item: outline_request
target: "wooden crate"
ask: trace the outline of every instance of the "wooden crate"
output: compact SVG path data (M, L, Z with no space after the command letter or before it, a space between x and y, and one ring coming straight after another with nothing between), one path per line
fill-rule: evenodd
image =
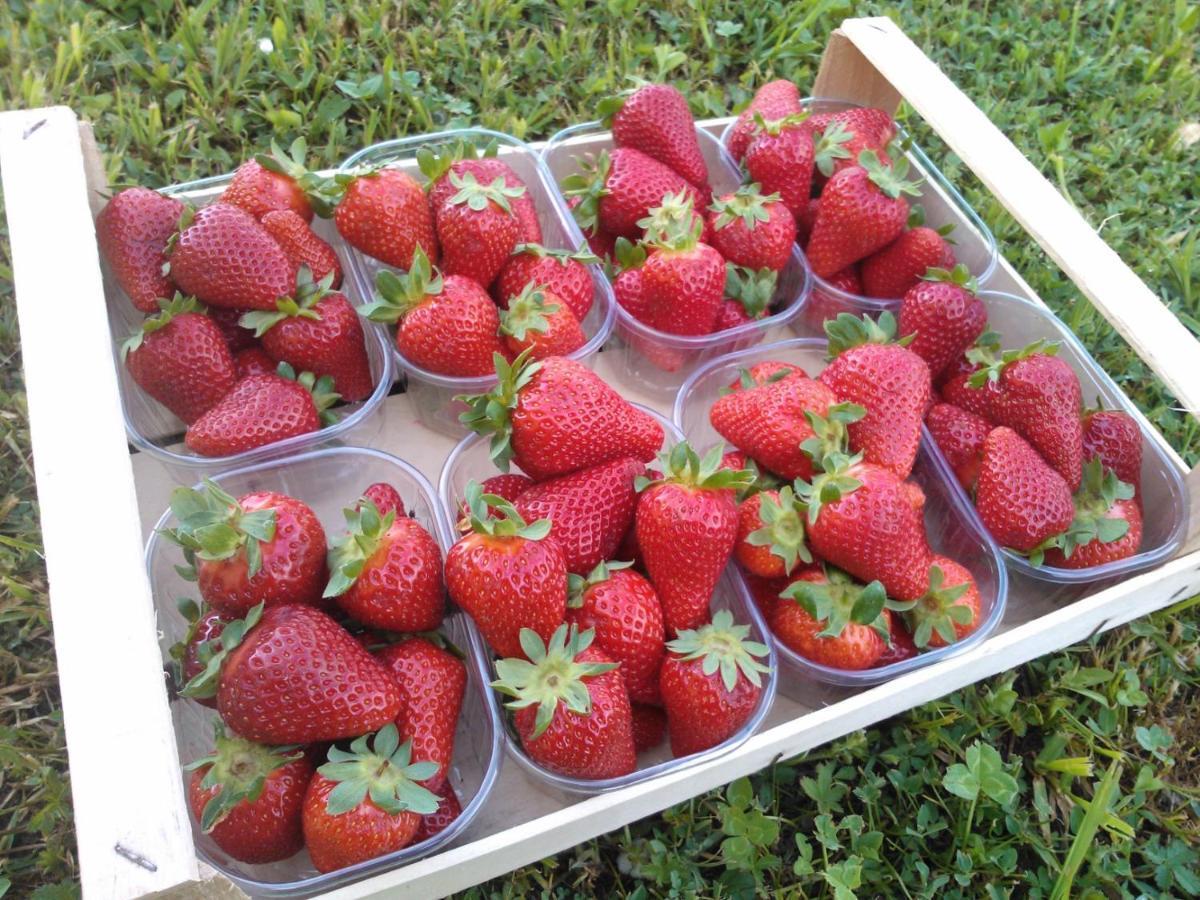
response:
M143 539L176 480L145 454L131 455L124 436L92 220L105 182L88 126L63 107L0 114L0 160L9 219L34 451L84 890L88 898L241 896L240 891L196 858L161 669L153 603L142 559ZM458 890L570 846L768 765L1200 591L1200 473L1190 472L1192 534L1183 554L1159 568L1061 607L1034 593L1014 593L1002 628L976 650L857 694L785 677L779 700L760 733L728 757L629 789L588 799L566 798L538 785L513 764L506 765L488 808L458 845L424 860L335 891L330 897L431 897ZM1187 410L1200 409L1200 368L1194 364L1197 342L1058 192L897 27L887 19L851 19L832 35L813 93L894 108L903 97L965 162L1167 384ZM416 426L403 397L391 397L378 447L405 457L434 478L452 442ZM1037 298L1004 260L988 287ZM79 528L76 505L81 496L105 515L103 527ZM52 202L46 184L57 185Z

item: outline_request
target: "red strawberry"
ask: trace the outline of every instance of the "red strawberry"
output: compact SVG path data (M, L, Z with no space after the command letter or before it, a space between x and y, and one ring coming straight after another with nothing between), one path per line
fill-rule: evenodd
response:
M341 177L346 180L341 199L334 214L334 223L344 239L358 250L388 265L407 270L413 266L415 251L419 248L427 259L436 264L439 257L439 247L429 202L420 184L408 174L397 169L379 169Z
M850 295L861 296L863 291L858 264L853 264L831 275L825 282L830 286ZM828 316L825 318L832 318L835 316Z
M912 630L913 643L918 649L939 648L963 639L981 625L981 598L975 581L969 570L950 558L935 554L930 567L928 589L904 615Z
M1118 479L1134 486L1136 495L1140 495L1140 488L1143 442L1141 431L1133 417L1123 411L1096 409L1086 411L1083 417L1083 449L1085 461L1094 458L1099 458L1104 467L1114 471Z
M453 758L456 732L467 681L466 667L458 656L421 636L411 636L377 651L376 656L391 672L399 685L402 702L401 710L396 723L401 740L412 743L412 758L416 761L431 761L437 764L437 771L421 783L431 791L438 791L445 785Z
M482 434L492 434L492 459L505 471L510 460L537 481L629 456L644 462L651 460L664 441L662 426L648 413L634 407L586 366L570 358L556 357L536 362L520 357L511 364L497 357L496 366L499 383L492 392L467 399L471 410L462 417L464 424Z
M235 355L247 349L260 347L251 331L240 326L239 321L245 311L233 308L209 307L207 315L218 327L231 353Z
M740 504L738 512L738 534L735 555L736 559L747 572L761 578L773 579L788 576L799 562L812 563L812 557L804 543L803 507L796 502L790 485L776 490L767 490L752 495Z
M876 664L877 668L891 665L917 656L920 653L913 642L912 637L899 613L887 610L888 623L890 644L886 647Z
M863 151L877 152L885 163L887 159L884 149L895 134L895 125L884 110L873 108L852 108L810 120L810 127L814 129L816 167L821 178L829 178L838 171L854 165ZM818 126L820 130L819 140L815 134Z
M660 688L667 715L672 755L682 757L714 747L732 737L749 719L758 703L762 690L761 674L770 670L756 658L769 655L768 647L748 640L749 626L735 625L729 610L718 610L710 623L695 630L684 630L668 645L660 676Z
M700 335L712 332L724 295L726 279L725 263L720 253L712 247L700 241L700 221L693 215L691 199L668 195L662 206L651 209L651 216L645 221L651 249L641 270L646 306L646 323L661 331L683 335Z
M624 238L618 238L615 247L615 258L621 267L613 282L614 297L623 310L640 322L649 325L650 316L649 297L645 287L643 266L646 258L646 247L642 244L635 245ZM686 360L684 351L664 344L654 338L622 327L622 335L639 354L659 369L669 372L678 370Z
M295 289L297 270L277 242L253 216L238 207L223 203L217 203L194 212L185 211L166 251L170 278L183 291L210 305L229 308L274 310L277 299L292 295Z
M452 786L447 781L439 790L434 792L440 800L436 812L422 816L420 825L413 843L420 843L442 832L454 822L462 813L461 804Z
M637 495L634 485L635 478L645 472L645 465L632 457L623 457L609 462L537 483L523 490L513 504L526 521L546 519L551 522L550 536L562 550L568 572L584 575L613 555L633 521Z
M786 578L779 578L765 579L746 573L745 578L752 599L764 619L769 623L774 609L779 600L779 594L790 581ZM793 578L798 577L801 572L807 571L807 567L799 571Z
M634 702L632 706L632 727L635 750L638 754L657 748L665 740L667 728L667 721L665 712L659 707Z
M960 484L968 491L973 490L979 471L984 443L993 426L986 419L947 403L936 403L926 415L925 424Z
M302 434L310 433L336 421L336 417L326 411L338 398L328 377L318 379L309 371L296 376L290 366L281 362L277 374L246 377L238 381L222 400L189 426L185 436L185 445L201 456L232 455Z
M224 851L242 863L263 864L287 859L301 850L304 844L301 822L301 812L306 789L313 773L313 766L301 751L290 748L275 748L259 745L236 736L227 736L218 723L214 752L184 767L192 772L188 788L189 806L201 829Z
M500 272L493 287L493 296L500 307L507 308L511 298L519 295L526 286L537 285L543 287L559 297L569 308L579 322L584 322L593 304L595 288L591 271L586 266L600 261L589 252L557 250L534 244L519 244Z
M163 272L165 247L177 229L185 206L178 200L146 188L135 187L120 192L113 196L96 218L96 232L98 244L118 284L138 310L144 313L157 312L159 299L170 298L175 292L172 282Z
M696 209L700 199L696 188L670 168L638 150L627 147L600 153L595 160L588 160L581 165L582 172L564 179L563 187L568 198L582 198L573 211L577 221L585 233L598 228L614 236L637 240L643 232L639 222L648 216L651 208L659 206L668 194L688 196Z
M755 114L766 120L777 120L801 112L799 91L793 82L783 79L778 79L766 83L760 87L745 110L741 112L734 126L726 137L726 147L735 160L741 161L756 132Z
M532 359L543 359L553 356L566 356L586 345L587 337L570 307L564 300L547 288L535 285L527 285L518 296L510 298L507 309L500 314L500 331L509 350L515 356L528 349Z
M161 300L159 314L143 321L140 328L121 345L121 357L132 378L144 390L189 425L218 403L235 385L237 374L232 357L218 327L205 315L194 299L176 294L173 300Z
M331 276L331 287L335 290L340 287L342 280L342 267L334 249L311 229L304 219L290 210L279 210L268 213L261 218L262 225L276 240L296 269L307 267L312 274L312 279L318 283Z
M492 686L514 699L505 704L514 711L514 725L525 752L540 765L552 771L575 778L594 780L617 777L632 772L636 766L629 697L618 665L599 649L591 646L594 632L580 633L564 624L557 628L546 644L532 629L523 629L520 638L527 658L505 658L496 662L497 679Z
M631 569L629 562L609 563L600 562L586 577L570 574L567 622L582 631L594 630L596 647L619 664L623 680L633 702L659 703L658 675L664 652L664 629L662 608L655 590L648 580Z
M507 187L502 176L487 184L481 184L470 171L461 178L453 172L449 176L450 183L458 189L437 212L435 225L442 250L442 268L449 275L460 275L472 278L485 287L496 278L521 238L521 226L513 211L512 200L525 195L525 187Z
M925 277L904 294L899 313L899 334L913 337L907 348L926 361L934 381L969 349L984 332L987 322L987 309L977 295L977 284L965 267L960 265L951 272L944 269L931 268Z
M405 509L402 498L394 487L384 482L372 483L362 494L360 502L357 506L361 508L361 500L369 500L374 504L380 515L384 515L393 512L399 517L405 515Z
M862 670L877 666L888 645L888 619L885 608L887 597L881 582L873 581L864 587L839 570L821 567L807 570L797 575L781 593L779 602L775 604L770 621L772 632L778 640L798 654L820 665L843 670Z
M801 450L801 445L816 436L806 415L811 412L825 417L838 400L833 391L821 382L798 375L747 390L742 390L719 397L710 410L709 420L719 434L767 470L785 479L812 476L812 460Z
M791 377L799 377L808 378L807 374L803 368L794 364L778 360L767 360L753 365L746 369L739 369L739 377L727 386L728 392L751 389L755 387L779 381Z
M745 306L737 300L724 299L718 311L718 315L711 330L715 333L743 326L754 322L756 319L748 314Z
M752 269L782 270L789 260L796 237L796 221L789 209L782 203L778 194L763 194L758 185L750 184L717 198L708 208L708 219L712 234L712 244L727 261Z
M802 212L794 217L797 227L797 241L802 248L806 248L819 211L819 198L812 198L807 203ZM831 281L838 277L836 273L827 280ZM853 292L861 293L861 287Z
M444 616L441 552L437 543L422 525L400 512L381 513L371 500L362 500L355 508L344 510L349 532L336 540L329 553L330 579L323 596L336 598L338 604L348 615L367 626L400 632L432 631L439 626Z
M310 783L303 805L303 831L309 854L318 872L330 872L403 849L416 839L423 816L435 814L439 807L439 797L420 784L437 766L430 762L411 762L411 743L400 743L396 727L390 723L379 730L371 743L369 734L357 738L346 751L334 746L329 752L329 762L319 768Z
M972 378L1000 355L999 335L989 331L981 335L974 346L956 360L952 361L942 373L939 390L943 400L975 415L991 421L991 403L999 388L998 383L985 378L982 387L972 387L970 383Z
M210 665L219 666L220 659L213 663L221 649L220 634L230 618L204 604L200 606L190 599L181 598L177 603L177 607L188 623L188 628L183 639L170 648L172 660L171 670L176 691L182 693L190 681L204 674ZM199 704L216 709L215 697L193 697ZM214 671L209 677L216 676Z
M723 448L717 444L701 460L688 444L681 442L662 456L663 477L652 482L643 478L635 518L637 542L647 571L661 601L668 633L675 634L685 629L696 628L707 620L710 600L737 540L738 514L733 489L748 485L752 477L749 472L720 469Z
M791 114L783 118L770 121L757 117L755 135L747 148L743 163L750 180L760 185L762 192L779 195L784 206L797 218L804 214L810 201L814 158L813 137L803 114Z
M896 332L895 317L889 312L883 312L876 322L867 316L859 318L844 313L825 325L830 353L835 358L818 378L834 392L839 401L861 405L867 414L847 427L851 449L862 452L865 461L889 468L902 479L910 474L919 446L922 420L933 399L929 369L922 358L894 340Z
M437 154L423 149L417 152L419 167L429 180L429 194L430 206L436 219L449 201L459 190L452 182L451 175L461 179L469 173L480 183L489 184L498 179L503 179L505 188L522 190L510 198L513 212L520 224L520 241L536 244L542 241L542 233L535 203L525 183L507 163L492 156L477 157L479 150L465 143L460 143Z
M864 151L858 158L858 164L837 172L824 187L818 212L806 250L814 275L827 277L887 246L904 230L910 208L902 194L917 194L916 183L903 180L908 168L904 160L894 167L884 165L873 151Z
M523 492L532 486L535 482L523 475L511 473L492 476L482 482L483 493L497 495L513 504Z
M605 127L611 127L614 144L618 147L632 147L663 163L696 187L705 187L708 182L708 172L696 133L695 123L685 98L675 87L663 84L645 84L627 96L608 98L600 104L599 115Z
M396 346L405 359L434 373L459 377L487 375L493 373L495 353L503 353L504 347L497 333L500 323L495 305L484 289L471 278L452 275L443 277L418 247L414 254L411 269L399 277L385 270L376 275L376 294L372 302L360 308L359 312L374 321L397 323Z
M1018 351L1005 351L999 358L971 377L969 384L973 388L989 381L997 384L997 392L988 399L989 418L998 424L1010 427L1023 436L1063 477L1072 491L1079 487L1083 457L1082 392L1078 378L1069 363L1056 356L1058 345L1038 341Z
M1136 501L1134 485L1122 481L1096 457L1083 466L1081 486L1073 499L1075 510L1074 518L1066 532L1046 551L1045 562L1049 565L1067 568L1087 568L1116 561L1136 554L1140 548L1143 529L1143 522L1140 504Z
M236 379L240 380L252 376L273 375L276 371L278 363L259 346L255 346L243 350L237 353L233 360L236 372Z
M281 298L272 312L259 310L246 313L241 320L241 326L252 329L267 353L299 370L331 379L333 388L345 402L355 402L371 396L375 386L367 354L363 329L357 313L344 294L330 291L332 281L329 275L323 282L315 283L308 269L301 269L294 297Z
M861 265L863 289L866 296L887 299L901 298L912 288L917 285L928 269L937 268L949 271L956 267L956 259L948 243L939 231L922 225L905 231L888 245L864 259Z
M286 153L273 142L271 154L261 154L245 162L237 169L218 201L241 207L259 221L272 212L285 211L294 213L307 223L313 219L313 209L307 194L308 189L316 187L319 180L305 168L304 159L307 149L304 139L299 137Z
M1066 531L1074 517L1070 488L1059 474L1047 464L1032 446L1016 432L1006 426L992 429L984 444L982 462L976 486L975 501L980 518L998 544L1023 553L1033 553L1044 542Z
M473 618L491 649L501 657L519 657L522 652L520 633L529 628L547 640L565 619L568 574L562 552L555 540L547 539L552 523L543 519L528 525L512 505L493 495L485 495L475 481L466 487L470 531L451 548L445 560L445 579L451 598ZM493 516L488 507L500 513L500 517Z
M296 498L269 491L249 493L235 499L210 480L202 493L181 486L172 493L171 508L176 520L176 527L162 530L162 536L183 548L187 565L194 571L201 597L222 615L240 617L255 605L312 604L319 602L326 575L324 530L311 507Z

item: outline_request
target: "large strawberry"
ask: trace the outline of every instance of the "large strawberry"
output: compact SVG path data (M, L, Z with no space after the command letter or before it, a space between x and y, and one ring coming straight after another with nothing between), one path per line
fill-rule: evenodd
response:
M512 255L501 270L492 288L493 296L499 306L507 308L511 299L519 295L528 285L541 286L563 300L580 323L585 320L593 304L595 289L592 273L587 266L601 260L588 251L557 250L537 244L522 243L515 247Z
M685 441L661 455L662 476L653 481L641 476L638 482L640 496L635 515L636 535L645 568L661 600L668 634L697 627L708 619L709 603L737 540L738 516L734 490L748 485L753 477L749 472L721 469L723 446L715 445L702 460Z
M763 269L782 270L789 260L796 237L796 220L777 193L764 194L759 185L749 184L715 199L708 209L708 218L712 236L712 244L728 262L754 270Z
M756 132L756 114L767 121L776 120L801 112L799 91L794 83L785 79L777 79L764 84L757 90L748 106L740 113L733 127L725 137L726 147L735 160L741 162L746 151Z
M649 217L643 221L648 236L650 251L642 269L642 284L646 302L646 323L659 330L672 334L699 335L711 333L724 297L726 274L725 261L717 250L701 241L702 218L694 215L691 199L669 194L661 206L653 208Z
M903 160L894 167L885 166L873 151L864 151L858 158L858 164L838 171L825 186L806 250L814 275L827 277L885 247L903 232L909 213L909 205L902 194L917 194L916 183L904 180L908 164Z
M948 403L941 402L931 407L925 418L925 424L930 434L950 466L960 484L968 491L972 491L979 473L984 443L993 426L986 419Z
M1017 551L1036 555L1043 543L1063 533L1071 525L1074 515L1070 488L1060 474L1048 465L1033 447L1015 431L1006 427L996 427L989 435L984 444L980 469L975 492L975 504L981 520L998 543Z
M460 418L469 428L482 434L491 434L492 460L506 472L510 460L537 481L629 456L647 463L663 444L663 427L647 412L637 409L582 363L562 356L532 363L524 353L511 364L501 357L494 359L499 385L487 394L464 398L471 408Z
M308 268L301 268L294 296L278 299L275 311L256 310L242 315L241 326L251 329L269 355L287 363L295 369L331 379L333 388L344 402L355 402L369 397L375 386L367 354L364 333L358 314L344 294L332 291L332 274L315 283Z
M1083 448L1085 461L1098 457L1105 467L1113 470L1119 480L1133 485L1136 493L1140 494L1143 441L1140 428L1135 419L1125 411L1095 409L1085 411L1083 418Z
M848 427L850 449L862 452L865 461L889 468L903 479L910 473L919 448L922 420L933 399L929 369L924 360L904 345L907 341L895 342L896 322L892 313L884 311L876 321L867 316L860 318L844 313L825 325L830 356L835 357L818 378L834 392L839 401L861 405L867 413Z
M429 201L421 185L408 174L398 169L370 169L334 176L343 194L334 213L334 223L344 239L358 250L388 265L407 270L414 264L414 252L419 248L435 265L439 257L439 248Z
M733 736L753 714L762 692L762 674L770 669L757 659L769 655L767 646L748 640L749 626L735 625L731 612L723 609L714 614L711 623L681 632L668 644L660 675L660 688L667 714L672 755L682 757L714 747Z
M959 265L952 271L939 268L930 268L925 276L904 294L899 313L899 334L913 337L907 348L925 360L934 381L970 348L983 333L987 323L987 309L977 295L978 285L965 266Z
M383 514L372 501L364 498L352 509L346 509L347 533L337 539L329 552L328 561L331 577L323 596L336 598L339 606L354 619L368 626L399 632L431 631L439 626L444 616L441 553L437 543L420 523L395 510Z
M171 509L176 521L175 527L161 531L163 537L182 547L190 576L195 576L202 599L225 616L243 616L253 605L312 604L319 602L326 575L325 553L326 535L313 510L301 500L279 493L267 491L248 493L236 499L209 480L202 492L179 486L171 494Z
M597 158L582 161L581 172L564 179L563 187L568 197L579 197L580 201L573 209L576 220L585 231L600 229L615 236L636 240L642 235L642 229L638 223L648 216L651 208L659 206L668 194L687 195L697 205L700 199L698 192L685 178L660 162L636 149L627 147L601 152Z
M910 228L885 247L863 260L861 266L863 292L866 296L885 299L900 298L921 279L929 268L953 270L957 262L945 235L952 226L938 230L922 225L913 226L914 217L923 219L922 207L914 206L909 219Z
M458 190L451 179L451 175L461 178L469 173L480 183L490 184L498 178L503 179L505 187L515 191L510 198L513 212L520 224L520 240L536 244L543 239L535 202L525 183L510 165L495 156L499 148L493 143L481 149L463 140L434 150L423 148L417 152L418 165L429 180L428 186L430 205L436 219L449 200Z
M502 658L522 655L521 630L530 629L547 640L564 620L567 591L567 571L563 554L557 543L548 537L552 523L544 519L528 524L510 503L494 495L483 494L479 483L471 482L464 491L470 531L449 550L445 562L445 579L451 598L473 618L488 645Z
M738 511L738 526L735 556L740 565L749 573L762 578L779 578L789 575L799 562L812 563L812 557L804 542L804 521L805 509L797 502L791 486L785 486L777 490L767 490L751 495L740 504Z
M361 735L345 750L335 746L329 749L328 762L320 767L310 783L303 805L303 829L309 855L318 872L330 872L403 849L416 839L423 816L437 813L440 798L419 783L431 776L437 765L432 762L412 762L411 742L401 743L395 725L387 724L374 735Z
M437 764L437 771L421 783L431 791L438 791L446 782L454 753L455 737L467 681L467 673L463 661L452 652L422 636L411 636L377 651L376 657L391 671L399 686L402 699L402 707L396 723L402 741L412 741L412 757L416 762L431 761Z
M519 635L525 658L510 658L497 661L494 688L512 698L506 705L514 711L514 725L522 746L531 759L550 770L570 777L592 780L618 777L632 772L636 765L629 696L617 663L593 645L594 631L581 632L563 623L546 642L533 629L523 629Z
M646 578L631 569L629 562L600 562L587 576L570 574L567 621L581 631L594 630L597 647L618 663L631 700L642 703L659 703L658 674L664 651L664 629L662 608L654 588Z
M237 736L228 736L218 723L213 752L184 766L191 774L188 787L189 804L202 832L210 835L214 842L233 858L245 863L262 864L284 860L296 854L304 845L301 814L305 793L313 773L313 765L298 748L262 746Z
M332 389L332 380L327 377L317 379L312 372L303 372L298 377L287 363L280 363L276 374L252 376L241 379L220 401L189 426L185 435L185 445L201 456L222 456L236 454L302 434L311 433L338 420L327 408L340 398Z
M1080 488L1073 499L1075 514L1070 526L1046 551L1045 562L1049 565L1068 568L1085 568L1101 565L1132 556L1140 549L1143 527L1141 508L1136 499L1133 485L1122 481L1096 457L1084 464Z
M333 290L339 289L342 281L341 264L334 249L311 229L304 219L291 210L275 210L264 215L261 220L263 227L273 236L298 271L304 266L312 273L312 280L320 282L329 277Z
M797 218L806 211L810 200L814 160L814 148L812 136L803 114L790 114L782 118L769 121L760 117L756 119L756 132L746 151L743 163L750 179L759 184L766 193L779 195L784 206Z
M186 208L180 219L178 232L172 236L166 251L170 278L183 291L210 305L229 308L273 310L279 298L292 295L295 289L297 270L281 247L259 221L239 207L224 203L217 203L195 211Z
M587 336L569 305L549 289L538 285L528 285L516 296L509 298L508 308L500 314L500 332L510 353L515 356L529 349L532 359L543 359L553 356L565 356L575 352L586 344Z
M121 346L121 357L132 378L144 390L189 425L218 403L235 385L237 374L231 354L219 329L192 298L176 294L172 300L161 300L159 314L145 319L139 328Z
M486 287L496 278L521 238L521 225L514 213L513 200L525 195L525 187L508 187L501 176L483 185L469 172L461 177L452 172L449 176L450 184L457 189L437 212L435 222L442 253L442 267L446 274L468 276Z
M911 629L914 646L920 649L942 647L963 639L978 628L981 622L981 600L977 584L970 571L954 560L935 554L930 565L928 590L919 598L898 608L909 607L905 612L905 617Z
M96 233L98 244L118 284L138 310L144 313L154 313L158 308L157 300L171 297L175 291L173 284L163 271L165 260L164 251L184 212L184 206L179 200L142 187L133 187L115 194L96 218Z
M862 670L877 666L889 642L888 618L885 611L886 593L879 580L863 586L840 570L821 566L798 573L781 593L779 601L772 607L769 623L775 637L796 653L823 666L845 670Z
M313 194L322 215L328 215L329 210L321 193L324 183L320 177L308 171L305 165L307 147L304 138L298 138L286 152L273 142L271 154L259 154L243 163L235 172L219 201L240 207L260 221L271 212L286 211L294 213L306 223L311 222L314 210L308 194Z
M663 163L695 186L702 188L708 184L707 167L699 145L694 121L686 99L675 87L663 84L645 84L626 96L608 98L600 104L599 113L603 124L611 129L616 147L632 147Z

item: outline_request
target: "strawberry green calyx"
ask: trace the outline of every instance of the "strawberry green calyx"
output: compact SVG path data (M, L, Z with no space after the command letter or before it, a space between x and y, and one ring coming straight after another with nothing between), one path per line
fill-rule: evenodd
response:
M422 248L418 245L414 251L412 263L408 271L399 276L387 269L381 269L376 276L376 291L371 302L359 307L359 314L373 321L388 323L395 323L414 308L442 292L444 284L441 273L432 265Z
M711 623L698 628L680 631L675 639L666 644L666 649L684 661L702 660L702 672L708 676L718 672L727 691L733 693L741 676L757 687L761 687L761 673L769 672L770 668L755 658L768 656L770 650L761 643L748 640L751 627L747 625L735 625L731 611L722 608L713 615Z
M693 249L700 241L703 230L703 218L694 212L692 197L684 193L668 193L663 198L660 205L649 209L649 215L637 222L638 227L644 230L646 244L659 249L682 251Z
M460 190L448 199L447 203L452 206L465 204L471 211L481 211L486 209L489 203L494 203L507 213L512 214L510 200L523 196L527 192L524 186L508 187L503 176L498 176L487 185L480 184L473 173L468 172L461 176L452 170L448 176L450 184Z
M465 139L460 139L453 141L449 141L431 148L423 147L416 152L418 167L428 180L427 188L431 186L451 169L454 164L465 159L475 159L498 156L498 143L493 139L481 147Z
M122 343L120 350L121 358L123 362L128 354L138 349L148 335L164 328L177 317L186 313L194 313L207 315L208 309L195 298L176 292L172 299L161 298L157 301L161 312L145 319L137 330L130 334Z
M347 533L336 540L328 553L328 565L331 577L323 593L323 598L341 597L356 581L367 562L375 553L397 517L394 510L382 515L373 501L364 497L352 508L344 508L343 513L347 523Z
M616 272L620 272L638 268L644 264L647 258L646 244L639 242L635 243L623 237L618 237L614 243L613 266Z
M825 454L815 465L821 469L809 483L797 478L793 485L797 495L807 508L808 526L815 524L818 519L823 506L836 502L860 488L862 484L859 480L848 474L848 470L862 461L862 455L847 456L844 452L836 451Z
M262 565L261 544L275 539L275 509L245 511L237 500L210 480L205 480L203 492L180 486L172 492L170 506L177 523L175 528L163 529L160 533L167 539L183 548L188 567L177 570L190 581L195 579L194 563L196 559L211 561L228 559L244 548L250 577L257 574Z
M768 309L774 296L779 273L771 269L755 270L727 263L724 298L740 302L750 318L757 318Z
M306 165L307 143L303 137L298 137L285 152L276 141L272 141L270 154L259 154L254 157L255 161L266 170L290 177L304 193L313 211L322 218L330 218L340 195L335 189L332 181L309 170Z
M904 614L911 627L914 646L923 649L927 648L933 635L937 634L947 646L957 641L956 625L966 626L973 621L974 612L968 607L957 602L971 587L967 582L950 586L945 585L945 573L939 565L933 565L929 572L929 589L917 600L905 602L889 600L889 608Z
M982 388L988 381L998 382L1005 369L1013 363L1038 355L1052 356L1057 354L1060 345L1056 342L1049 343L1043 339L1039 339L1018 350L1007 350L996 356L997 345L983 344L982 337L980 343L966 352L967 360L983 367L971 375L966 382L967 386L973 388Z
M768 471L760 468L754 460L748 459L744 466L744 470L752 475L753 479L749 485L739 490L737 497L739 503L751 496L758 493L779 488L782 483L779 478Z
M903 194L919 196L920 181L904 180L909 168L907 158L901 157L892 167L884 164L874 150L863 150L858 156L858 164L867 171L869 178L888 198L897 199Z
M181 696L199 699L211 698L216 696L219 683L219 675L221 667L227 655L243 641L247 633L257 625L261 618L265 604L260 603L250 609L244 618L231 621L224 625L219 636L214 639L200 643L197 648L197 660L205 667L178 691Z
M318 774L338 784L329 793L326 803L326 812L333 816L342 815L356 808L369 798L372 803L390 815L411 812L422 816L437 811L439 798L419 783L433 776L438 768L437 763L429 761L412 763L412 740L400 744L398 729L391 722L373 735L363 735L353 741L348 751L333 745L328 752L328 762L318 768Z
M714 230L720 230L740 219L748 229L755 230L759 222L769 221L770 215L765 204L779 201L781 196L777 193L766 195L762 194L760 185L756 183L741 185L731 196L715 199L708 209L718 214L713 223Z
M1127 534L1130 526L1126 519L1109 517L1107 513L1117 501L1133 499L1135 492L1133 485L1121 481L1113 470L1105 468L1098 457L1093 457L1084 464L1080 487L1074 496L1075 516L1067 530L1046 540L1029 554L1030 563L1036 566L1043 564L1045 550L1056 546L1068 559L1078 547L1094 542L1109 543L1119 540Z
M260 338L275 325L288 318L304 318L320 322L321 316L313 307L331 291L334 275L333 271L329 273L319 282L313 282L311 269L303 265L298 272L295 297L282 297L276 301L276 312L258 310L247 312L241 316L238 324L242 327L254 330L254 337Z
M580 197L580 202L572 211L577 223L583 230L595 233L599 226L599 201L610 193L606 185L611 168L611 158L607 151L601 151L596 157L589 155L577 159L580 171L564 178L562 185L566 197Z
M545 292L548 288L543 285L527 284L517 296L510 300L509 308L500 313L500 330L502 334L511 336L518 340L524 340L531 332L546 333L550 327L548 316L557 313L561 308L560 304L554 303L547 304Z
M591 264L598 264L603 261L588 249L572 250L561 248L553 248L537 243L519 243L514 247L511 256L531 255L541 259L550 259L556 261L565 268L572 260L586 265Z
M779 491L778 499L773 498L770 494L764 493L760 502L759 515L762 526L749 534L745 540L752 546L768 547L771 553L783 561L786 574L790 574L799 561L811 563L812 557L805 543L804 517L806 510L796 497L791 486L784 486Z
M929 267L922 277L923 281L948 283L957 285L973 295L978 293L978 283L965 264L960 263L950 270L939 267Z
M865 406L844 402L831 406L824 417L810 410L805 410L805 415L814 433L814 437L802 442L800 449L810 458L817 467L821 467L826 456L835 453L848 454L848 443L849 439L847 426L861 420L866 414Z
M810 115L806 112L792 113L777 119L767 120L760 111L754 113L754 135L765 134L772 136L777 136L787 129L803 124Z
M467 404L468 410L459 416L460 421L472 430L480 434L491 434L490 459L504 472L508 472L513 453L511 415L516 406L520 392L541 368L541 364L531 360L531 349L527 349L510 363L498 352L493 355L498 382L492 390L480 395L457 395L455 399Z
M851 348L870 343L881 344L895 343L901 346L906 346L914 339L913 334L897 339L897 322L894 314L889 311L883 311L876 320L867 315L857 317L849 313L839 313L837 317L824 323L828 342L828 355L831 360Z
M573 573L568 573L568 608L580 608L583 603L583 595L587 589L610 579L612 572L629 568L634 564L630 561L601 561L586 577Z
M297 375L289 364L282 362L278 366L276 372L279 376L297 382L309 392L322 425L326 426L334 424L338 421L337 417L330 409L342 396L333 390L334 383L331 376L322 376L318 378L313 372L305 371Z
M608 97L601 100L597 105L597 115L603 127L611 130L614 117L623 107L628 97L628 92Z
M865 586L857 583L842 571L826 565L825 570L827 583L797 581L787 586L780 594L780 598L798 603L807 613L824 626L816 636L826 638L838 638L850 623L869 626L886 640L891 640L887 619L883 612L890 602L881 583L876 580Z
M828 125L815 145L814 150L814 164L823 176L830 178L834 173L836 159L849 159L851 155L846 145L852 140L853 136L840 122L834 121Z
M512 710L537 705L533 738L539 737L549 725L560 702L573 714L588 715L591 710L591 694L583 679L600 675L617 668L617 663L584 662L577 658L592 644L595 630L578 631L576 627L563 624L556 629L546 645L534 629L521 628L520 642L527 659L511 658L499 660L494 664L499 678L490 685L501 693L513 698L504 705Z
M235 735L227 735L219 721L215 726L214 752L183 766L187 772L209 766L199 786L205 790L219 789L217 794L208 801L202 811L200 824L202 832L209 833L217 825L241 802L253 803L260 797L269 776L279 768L302 757L300 746L267 746L249 741Z
M472 532L496 537L518 537L535 541L545 539L550 531L552 522L548 519L540 519L528 524L510 502L497 495L484 493L480 484L472 479L464 490L464 502L467 509L467 522ZM499 516L491 515L493 509Z
M658 454L663 474L661 478L652 480L643 475L635 478L635 488L639 492L657 484L678 484L689 488L705 490L742 489L747 488L754 482L754 474L746 469L734 470L721 467L725 444L719 442L707 451L702 460L686 441L681 441L669 450Z

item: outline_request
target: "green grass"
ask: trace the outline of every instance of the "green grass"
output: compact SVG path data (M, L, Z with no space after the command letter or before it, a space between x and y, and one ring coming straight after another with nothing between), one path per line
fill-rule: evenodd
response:
M697 115L723 115L768 77L783 75L809 86L827 34L846 14L891 14L1052 180L1192 330L1200 335L1200 266L1195 245L1200 146L1176 140L1181 124L1200 118L1195 36L1200 7L1183 2L881 3L675 0L640 14L634 2L422 2L309 0L179 3L174 0L15 0L0 10L0 108L66 103L94 123L113 181L158 185L224 172L271 139L306 134L319 162L331 164L373 140L474 123L533 139L590 116L596 101L635 75L655 77L677 48L685 54L668 76L686 90ZM1134 625L1010 672L488 884L475 895L753 896L1074 897L1188 896L1199 894L1196 607L1187 602ZM75 877L70 807L34 492L6 241L0 259L0 868L0 895L69 895ZM1190 462L1200 458L1198 426L997 204L919 125L918 138L990 224L1006 254Z

